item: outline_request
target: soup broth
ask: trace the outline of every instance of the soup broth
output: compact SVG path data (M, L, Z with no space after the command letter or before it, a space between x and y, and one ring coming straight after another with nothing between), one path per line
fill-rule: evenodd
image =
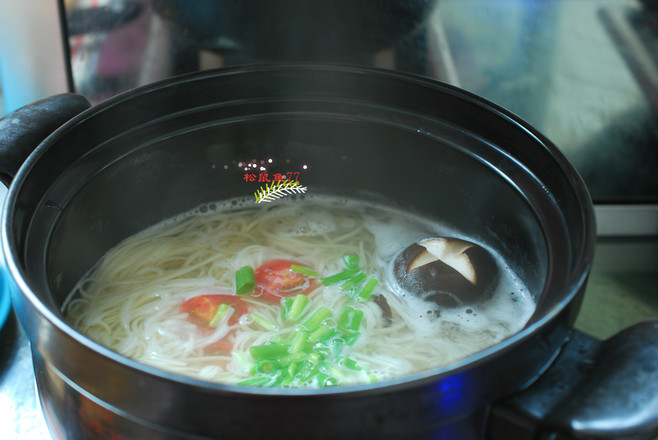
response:
M407 213L359 201L305 196L299 199L265 205L236 201L206 205L128 238L113 249L80 281L63 308L68 320L80 332L123 355L170 372L218 383L272 387L318 387L375 382L447 365L496 344L523 328L536 306L520 279L496 256L501 275L493 297L485 302L447 309L428 304L399 289L390 277L391 260L400 250L420 239L438 236L460 237L458 230Z

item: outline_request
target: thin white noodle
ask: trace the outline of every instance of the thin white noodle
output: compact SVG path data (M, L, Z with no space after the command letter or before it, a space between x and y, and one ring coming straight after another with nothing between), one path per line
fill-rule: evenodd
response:
M428 232L425 224L410 224L407 217L350 207L343 209L321 205L308 206L282 203L273 208L234 212L215 212L195 216L157 228L152 228L126 240L109 252L91 273L80 282L67 303L65 312L72 325L88 336L126 356L162 369L207 380L234 384L248 377L250 346L264 344L277 338L288 339L295 333L296 324L287 323L281 318L280 306L258 298L244 297L250 311L275 324L275 331L265 330L252 320L243 319L231 326L227 315L212 333L202 332L178 310L184 301L195 296L211 293L230 294L233 290L233 277L236 270L245 265L256 267L270 259L287 258L318 271L323 277L343 270L342 257L347 254L358 255L367 274L381 280L376 293L384 295L392 311L392 322L387 325L380 307L373 302L354 302L337 286L318 286L309 296L310 302L305 311L305 317L322 305L337 313L347 304L365 312L361 335L354 345L345 347L343 352L364 367L362 371L341 370L336 372L344 384L391 378L448 364L502 340L523 326L532 310L529 300L520 302L511 323L497 316L487 318L486 308L475 310L487 324L475 331L459 324L461 318L453 313L442 320L422 315L424 311L389 289L384 272L388 263L377 258L378 237L368 227L381 214L383 225L392 222L400 229L418 228L418 239ZM204 347L213 342L229 338L234 347L232 355L216 355L204 353Z

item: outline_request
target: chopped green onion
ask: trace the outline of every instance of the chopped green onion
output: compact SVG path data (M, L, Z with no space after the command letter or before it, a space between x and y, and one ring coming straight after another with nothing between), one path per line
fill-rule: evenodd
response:
M344 333L344 338L345 342L348 346L352 346L356 341L360 335L360 333L355 331L356 332L350 332Z
M236 292L239 296L253 291L255 287L255 281L253 268L249 266L244 266L239 269L235 272Z
M308 303L309 299L306 295L302 294L298 294L293 298L288 310L285 315L285 319L289 321L297 321L301 315L304 309Z
M308 268L302 267L294 264L290 266L290 270L312 277L316 277L318 276L318 272Z
M340 282L345 281L353 277L356 271L348 270L344 270L328 277L321 278L322 283L326 286L329 286Z
M346 268L351 271L355 272L359 270L360 263L360 259L358 256L354 255L346 255L344 256L343 257L343 262Z
M281 374L281 372L277 372L279 373L274 376L274 380L270 383L267 385L270 387L275 387L281 385L285 379L284 374Z
M350 290L356 288L361 282L367 278L366 274L362 272L359 272L359 273L341 284L340 288L343 290Z
M282 307L281 312L281 319L285 319L292 305L293 299L292 297L283 297L280 302Z
M287 339L277 336L273 336L269 341L269 343L272 343L279 344L287 346L290 345L291 341Z
M308 359L303 361L299 364L298 371L299 378L301 383L303 383L307 381L311 378L316 374L317 374L319 370L317 365L313 362Z
M277 362L283 367L289 366L296 363L303 361L307 358L307 354L301 351L281 356L277 358Z
M356 361L350 358L346 357L342 357L339 361L339 364L349 369L357 371L361 371L361 368Z
M306 343L308 336L308 332L298 331L293 338L289 348L288 349L288 353L296 353L302 351Z
M363 311L354 308L349 306L344 306L340 315L338 321L337 325L339 329L346 333L355 332L359 329L363 316Z
M346 344L345 340L341 338L335 338L330 341L330 345L335 357L341 356L340 355L343 349Z
M237 385L242 386L256 386L258 387L263 386L270 382L271 378L270 377L262 376L257 376L259 377L254 377L238 382Z
M268 359L264 359L258 361L255 366L255 370L260 373L269 374L280 368L279 364L276 360Z
M252 312L249 316L254 320L252 321L256 323L265 329L271 331L276 330L277 326L276 325L265 318L257 314Z
M325 319L332 316L332 311L326 307L322 306L321 305L302 325L305 329L311 332L315 331L322 323Z
M324 373L317 373L316 378L317 382L320 387L324 387L337 385L337 381L335 378Z
M318 346L313 349L313 352L323 358L328 358L331 353L331 351L329 347L325 346Z
M319 342L326 343L330 341L338 332L335 328L330 328L330 330L326 332L322 335L318 341Z
M208 324L211 327L217 327L222 319L229 311L230 310L234 310L227 304L223 303L218 306L218 307L216 312L214 316Z
M317 365L321 360L321 356L319 353L315 353L313 352L308 354L307 359L315 365Z
M318 328L311 332L308 338L308 342L312 344L313 344L320 340L325 334L331 330L332 329L328 326L324 324L323 324L318 327Z
M280 355L288 353L288 348L286 345L275 343L269 343L271 344L256 346L251 346L249 349L251 355L255 360L268 359L273 359Z
M372 296L374 290L378 284L378 280L374 278L369 278L358 293L357 296L362 299L366 300L370 300Z
M339 369L337 366L334 365L327 369L327 370L331 375L331 376L336 378L338 381L346 379L347 377L344 370Z
M295 378L296 372L297 374L298 364L294 363L291 363L285 371L285 375L284 379L282 383L282 386L289 386Z

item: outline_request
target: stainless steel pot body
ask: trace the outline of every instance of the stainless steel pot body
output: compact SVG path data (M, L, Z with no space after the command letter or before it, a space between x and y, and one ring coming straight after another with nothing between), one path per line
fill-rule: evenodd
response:
M58 438L258 438L274 435L278 438L473 438L481 435L488 405L530 384L559 352L576 314L592 260L595 232L591 203L581 179L556 148L530 126L504 110L469 93L426 79L399 73L355 67L288 65L244 67L185 76L128 92L81 113L53 133L29 156L12 181L2 225L4 252L15 283L14 308L31 341L42 404L52 430ZM495 247L524 280L538 302L537 311L524 330L501 343L453 365L377 384L314 390L248 388L214 384L173 375L124 358L76 332L64 321L60 308L76 281L113 245L148 226L205 203L253 194L259 184L246 182L239 162L272 157L288 169L310 166L302 180L309 193L342 195L401 207L459 227L465 233Z

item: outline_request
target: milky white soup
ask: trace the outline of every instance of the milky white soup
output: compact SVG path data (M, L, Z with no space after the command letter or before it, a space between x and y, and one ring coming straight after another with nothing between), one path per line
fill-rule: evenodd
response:
M376 382L449 364L493 345L521 330L536 307L526 289L503 262L498 260L501 277L493 297L485 303L441 310L391 286L389 271L392 257L412 242L432 236L459 236L458 232L432 222L383 207L345 200L308 197L302 199L256 205L252 202L207 205L129 238L110 251L76 287L64 307L68 321L80 332L123 355L170 372L214 382L263 387L318 387Z

